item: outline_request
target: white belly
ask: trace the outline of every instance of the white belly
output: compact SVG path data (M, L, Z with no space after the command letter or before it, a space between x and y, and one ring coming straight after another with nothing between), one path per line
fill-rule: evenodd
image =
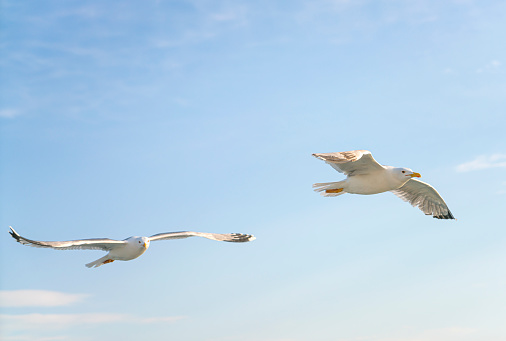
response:
M349 193L356 194L360 194L367 195L380 193L397 189L405 183L399 183L398 181L394 181L386 174L388 173L381 172L364 175L357 175L348 177L346 183L344 190Z
M145 248L141 248L136 245L127 245L123 248L120 248L112 250L109 254L113 259L120 260L131 260L136 258L143 254L147 249Z

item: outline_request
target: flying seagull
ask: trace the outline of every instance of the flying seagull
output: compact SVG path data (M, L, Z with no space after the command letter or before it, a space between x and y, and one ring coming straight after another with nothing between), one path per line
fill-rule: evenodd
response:
M340 173L344 173L348 177L340 182L316 183L312 186L316 192L320 192L324 196L337 196L347 193L368 195L390 191L402 199L417 207L426 214L438 219L455 219L442 197L432 186L414 178L422 176L408 168L399 168L380 165L373 157L370 151L363 150L329 153L311 154L324 161Z
M201 237L217 241L236 242L247 242L256 239L253 235L235 233L229 234L223 234L196 232L184 231L186 232L173 232L156 234L150 237L139 237L135 236L122 240L117 240L102 238L87 239L66 241L39 241L31 240L21 236L10 226L10 234L16 241L24 245L43 248L50 248L60 250L98 250L109 251L109 254L85 265L89 268L94 267L98 267L104 264L110 263L116 260L128 261L136 258L143 254L148 248L151 241L178 239L193 237Z

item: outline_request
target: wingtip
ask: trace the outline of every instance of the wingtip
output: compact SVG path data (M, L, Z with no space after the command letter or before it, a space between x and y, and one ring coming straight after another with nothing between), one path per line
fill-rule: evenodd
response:
M453 215L449 209L447 214L435 215L432 217L437 219L452 220L457 220Z
M245 242L249 242L254 240L257 238L253 235L243 235L239 236L242 237L240 241Z
M20 242L21 238L19 234L11 227L13 226L9 226L10 229L9 234L18 242Z
M232 233L233 238L225 241L236 242L240 242L240 243L244 242L248 242L252 241L256 239L256 237L252 235L237 233Z

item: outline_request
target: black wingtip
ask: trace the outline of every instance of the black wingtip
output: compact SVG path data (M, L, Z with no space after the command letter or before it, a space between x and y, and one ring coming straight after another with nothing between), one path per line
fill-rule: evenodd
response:
M9 234L18 242L20 242L20 237L14 229L10 226L9 227L10 229Z
M231 234L233 237L234 238L230 240L226 240L224 241L231 242L239 242L239 243L252 241L256 239L257 238L252 235L237 233L231 233Z
M456 219L453 215L449 209L447 214L437 215L438 216L433 216L433 218L440 219L451 219L456 220Z

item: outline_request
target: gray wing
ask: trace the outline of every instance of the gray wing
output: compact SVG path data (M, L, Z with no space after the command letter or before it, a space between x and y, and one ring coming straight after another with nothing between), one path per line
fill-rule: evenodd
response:
M424 182L414 179L409 179L403 186L396 190L390 191L392 192L403 200L408 202L413 206L417 207L427 215L431 215L435 218L440 219L455 219L442 197L439 194L432 186Z
M241 234L237 233L227 234L223 234L209 233L197 232L185 231L183 232L178 232L160 233L149 237L150 241L163 240L177 239L181 239L191 237L201 237L209 239L218 241L235 242L245 242L252 241L256 239L253 235Z
M372 156L371 152L364 150L356 150L352 151L331 153L316 153L312 155L324 161L336 170L349 176L360 174L365 174L386 169L376 161Z
M109 251L119 246L127 244L125 241L121 241L109 239L99 239L101 238L93 239L74 240L68 241L39 241L31 240L21 236L10 226L10 233L13 238L18 242L24 245L35 247L45 248L49 248L61 250L98 250Z

